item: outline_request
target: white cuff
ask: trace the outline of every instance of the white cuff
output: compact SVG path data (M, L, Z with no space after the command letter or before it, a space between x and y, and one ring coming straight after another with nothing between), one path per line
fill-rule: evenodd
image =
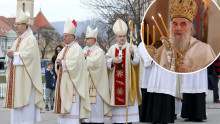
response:
M20 52L14 52L14 58L13 65L16 65L14 66L19 65L23 65L22 59L21 61L19 54L20 56Z
M62 67L63 71L67 71L66 64L65 66L65 62L66 61L62 60Z
M152 66L152 59L148 57L144 56L143 55L144 63L144 67L148 67Z
M131 60L131 63L135 66L139 64L139 56L135 53L134 52L133 60Z
M5 66L8 67L10 66L12 59L10 58L6 55L5 60Z
M111 58L107 60L107 67L111 70L112 70L112 66L111 68L113 58Z

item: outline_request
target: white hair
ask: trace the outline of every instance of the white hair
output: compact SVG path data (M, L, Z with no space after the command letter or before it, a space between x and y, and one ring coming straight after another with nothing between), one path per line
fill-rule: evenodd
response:
M190 22L190 28L192 26L193 27L191 33L192 37L196 32L195 30L192 22Z

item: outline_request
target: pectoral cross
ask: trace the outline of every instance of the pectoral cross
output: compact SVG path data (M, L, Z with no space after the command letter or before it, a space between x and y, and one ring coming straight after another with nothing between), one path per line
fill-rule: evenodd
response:
M118 70L121 70L122 68L122 63L119 63L118 66ZM122 50L120 46L119 48L119 52L120 54L121 49ZM119 54L119 57L120 58L122 59L122 55Z
M89 89L92 89L93 92L93 89L95 89L94 85L92 83L92 87Z

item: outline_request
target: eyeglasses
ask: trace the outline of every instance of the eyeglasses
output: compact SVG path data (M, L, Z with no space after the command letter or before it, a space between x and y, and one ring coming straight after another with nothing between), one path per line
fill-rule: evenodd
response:
M52 65L47 65L50 67L55 67Z
M92 39L94 38L85 38L87 40Z
M119 38L126 38L126 35L122 35L124 36L116 36Z
M25 25L22 23L14 23L14 26Z

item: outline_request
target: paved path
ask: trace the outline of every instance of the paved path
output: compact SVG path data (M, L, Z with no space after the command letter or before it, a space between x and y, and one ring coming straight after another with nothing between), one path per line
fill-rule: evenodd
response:
M209 124L220 124L220 102L219 104L213 103L213 95L212 91L209 91L209 93L206 98L206 111L207 117L208 119L204 122L202 123ZM57 115L52 113L52 111L46 111L46 113L42 114L41 115L41 122L35 124L57 124ZM4 100L2 99L0 99L0 124L10 124L10 109L5 109L2 107L3 105ZM176 124L190 124L193 122L184 122L184 119L181 118L179 114L175 123ZM105 122L106 124L110 124L109 119L110 118L105 118ZM136 124L142 124L140 123L133 123Z

